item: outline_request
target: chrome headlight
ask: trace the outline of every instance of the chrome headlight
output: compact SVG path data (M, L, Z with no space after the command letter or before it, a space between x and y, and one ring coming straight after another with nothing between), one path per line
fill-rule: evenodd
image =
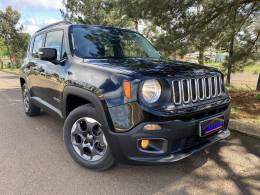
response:
M161 86L158 80L152 79L153 80L148 80L143 83L142 90L141 89L143 99L148 103L154 103L158 101L161 95L161 90L162 92Z

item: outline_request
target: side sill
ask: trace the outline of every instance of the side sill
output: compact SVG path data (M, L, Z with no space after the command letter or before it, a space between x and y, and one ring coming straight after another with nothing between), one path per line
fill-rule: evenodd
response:
M47 111L48 112L58 115L61 119L65 119L64 118L61 111L47 102L38 97L31 97L31 99L34 105L35 105Z

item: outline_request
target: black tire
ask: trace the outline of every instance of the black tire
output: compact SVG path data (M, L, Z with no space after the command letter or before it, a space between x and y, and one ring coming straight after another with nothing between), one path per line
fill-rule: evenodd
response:
M25 83L22 87L22 91L23 103L25 114L30 117L39 115L41 111L40 108L39 108L32 103L30 94L28 88L26 84Z
M77 152L75 148L75 144L72 144L73 135L74 129L73 131L74 124L77 130L77 127L78 121L86 118L90 118L95 120L100 125L99 128L102 132L102 137L106 140L102 130L104 127L101 123L98 115L96 111L92 106L88 105L83 105L73 110L66 119L64 124L63 135L64 141L66 148L73 159L79 164L84 167L92 169L99 171L103 171L108 169L112 167L115 163L114 157L113 157L108 144L106 143L106 149L104 153L100 157L100 159L93 161L91 161L92 157L90 157L90 160L84 159L84 157L82 157L82 152L80 155L79 149ZM83 149L82 144L87 142L86 141L88 136L87 135L83 136L83 134L79 134L83 137L79 138L82 139L80 144L79 144ZM90 123L86 122L86 130ZM80 128L81 130L76 132L85 132ZM92 133L94 128L90 127ZM81 149L81 152L85 150ZM93 143L95 141L92 141L92 145ZM94 139L93 136L92 139Z

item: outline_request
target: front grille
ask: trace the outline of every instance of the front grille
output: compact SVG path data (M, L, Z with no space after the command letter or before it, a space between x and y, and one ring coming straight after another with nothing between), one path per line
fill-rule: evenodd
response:
M179 105L186 104L195 103L199 101L202 101L207 100L221 96L224 91L224 84L221 75L217 75L219 76L207 76L197 78L172 80L173 96L173 101L175 105Z

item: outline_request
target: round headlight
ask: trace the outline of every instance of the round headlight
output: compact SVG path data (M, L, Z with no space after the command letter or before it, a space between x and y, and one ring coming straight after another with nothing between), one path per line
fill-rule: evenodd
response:
M161 86L159 82L160 81L154 80L148 80L146 81L145 81L142 87L142 96L144 100L148 103L154 103L158 101L161 95Z

